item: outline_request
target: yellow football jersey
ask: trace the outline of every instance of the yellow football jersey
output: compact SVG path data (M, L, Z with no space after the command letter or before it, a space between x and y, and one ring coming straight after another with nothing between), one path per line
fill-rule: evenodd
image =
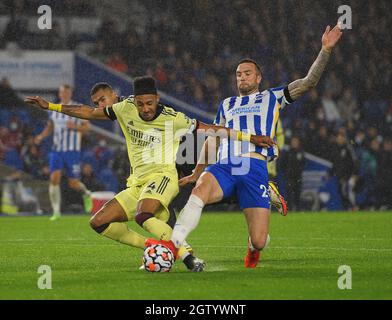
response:
M283 149L285 142L285 135L283 126L281 120L279 119L277 124L276 137L276 141L278 146L280 150Z
M132 170L130 178L142 178L153 173L161 173L176 174L176 169L175 165L178 148L182 136L195 130L197 122L195 119L191 119L181 112L176 112L173 108L160 104L157 109L158 115L154 120L148 121L143 120L140 116L136 105L131 97L109 107L106 108L105 113L113 116L109 117L113 120L117 119L119 123L126 140L128 156Z
M277 123L276 134L276 142L279 149L280 151L284 147L285 141L285 135L283 126L281 120L279 119ZM277 175L277 159L273 159L275 160L267 163L268 172L270 177L270 178L274 179Z

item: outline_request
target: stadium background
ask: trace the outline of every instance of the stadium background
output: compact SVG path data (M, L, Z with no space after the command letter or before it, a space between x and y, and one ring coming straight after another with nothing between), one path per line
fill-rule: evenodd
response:
M156 76L164 101L183 111L206 121L212 121L220 99L236 94L234 67L239 58L250 56L261 63L263 71L262 89L282 85L305 75L320 47L320 38L324 27L337 21L339 1L318 2L308 1L232 1L229 6L226 1L167 1L85 1L73 0L44 2L52 8L53 30L39 30L37 25L39 1L5 1L0 2L0 152L3 206L11 200L19 206L19 211L30 211L32 199L37 196L41 204L32 211L51 211L47 199L47 158L51 138L37 148L31 139L42 130L46 122L47 113L24 105L22 98L28 94L39 94L55 101L58 86L66 81L75 87L74 100L90 105L89 90L94 82L109 81L121 95L131 94L131 78L143 74ZM293 188L302 188L301 200L292 210L331 210L390 209L392 205L391 185L392 135L391 59L390 54L391 36L387 29L388 17L382 14L392 9L389 0L372 1L347 1L353 12L353 30L347 32L335 50L327 70L316 89L285 110L282 115L286 144L278 164L278 184L290 201ZM128 161L116 124L95 122L92 132L83 138L83 182L93 190L107 190L116 192L122 189L129 171ZM81 212L81 198L64 186L63 212ZM302 177L300 185L289 183L294 171ZM236 205L229 202L213 209L236 210ZM290 146L297 136L300 142L299 149ZM192 166L181 166L179 171L184 175ZM303 154L306 162L296 161ZM22 181L25 188L21 188L17 181ZM176 205L181 208L182 198ZM183 199L189 190L182 192Z
M387 0L328 1L292 0L281 1L141 0L45 0L52 9L53 30L39 30L37 8L43 2L36 0L1 0L0 5L0 166L1 208L9 214L0 214L0 299L128 299L184 299L193 301L203 299L392 299L392 243L391 228L392 220L391 209L391 124L392 120L390 15L392 4ZM50 149L50 137L37 149L31 138L41 131L46 123L47 113L25 105L22 99L28 94L38 94L55 101L59 84L67 82L75 87L75 100L90 104L89 89L96 81L109 81L121 95L131 94L131 78L146 73L157 77L164 101L176 108L206 121L212 121L219 99L236 94L234 68L240 58L250 56L261 63L264 75L263 88L284 84L305 75L320 48L320 39L326 25L335 23L338 17L337 8L343 4L350 5L353 15L353 29L345 31L317 88L281 113L287 142L279 162L278 184L290 202L291 212L285 217L271 213L271 245L262 254L261 262L256 269L243 268L248 236L243 216L233 202L211 207L189 239L197 255L208 263L203 273L188 273L184 265L176 263L170 273L155 274L139 271L141 251L100 237L89 228L89 216L82 214L82 201L63 184L63 217L55 223L36 213L49 213L47 156ZM83 182L94 190L121 190L128 174L128 159L117 127L110 122L97 123L83 140ZM39 286L42 265L51 267L53 274L52 290L42 290ZM339 286L341 265L352 269L352 290L342 290ZM296 210L309 212L294 214L291 191L302 188L302 200ZM147 235L135 222L129 222L130 228ZM176 206L178 210L190 189L184 191ZM138 301L132 307L133 315L143 304ZM295 150L296 136L300 139L301 150ZM181 166L181 173L189 172L192 166ZM306 162L296 161L302 154ZM14 313L23 308L13 308Z

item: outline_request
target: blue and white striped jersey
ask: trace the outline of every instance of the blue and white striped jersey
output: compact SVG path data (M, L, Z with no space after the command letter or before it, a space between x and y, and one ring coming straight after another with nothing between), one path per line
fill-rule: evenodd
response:
M293 102L289 94L287 86L270 89L247 96L227 98L220 103L214 124L256 135L266 135L275 140L278 120L280 112L286 104ZM277 147L264 148L258 147L251 143L229 140L227 137L221 140L218 156L220 160L226 159L233 156L255 152L262 154L270 161L277 157L279 152Z
M60 113L55 112L51 112L49 118L53 123L53 141L52 150L60 152L73 151L81 151L81 141L82 135L80 131L73 129L69 129L66 124L69 122L80 125L87 120L80 119L76 118ZM76 104L75 102L70 104Z

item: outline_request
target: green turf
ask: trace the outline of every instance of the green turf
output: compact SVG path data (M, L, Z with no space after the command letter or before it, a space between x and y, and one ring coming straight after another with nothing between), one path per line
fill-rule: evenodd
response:
M153 274L138 270L142 251L119 244L98 235L89 229L87 216L70 216L56 222L49 222L47 217L30 217L0 218L0 299L392 299L392 213L319 213L291 214L284 218L274 213L271 218L271 247L262 253L262 261L256 269L244 269L243 260L246 251L247 235L245 221L241 213L228 213L205 214L198 228L189 239L197 254L208 262L205 272L196 274L188 272L181 263L176 263L171 273ZM37 283L39 276L37 270L40 265L49 265L52 269L52 290L38 290ZM352 290L339 290L337 284L339 275L337 271L340 265L349 265L352 269Z

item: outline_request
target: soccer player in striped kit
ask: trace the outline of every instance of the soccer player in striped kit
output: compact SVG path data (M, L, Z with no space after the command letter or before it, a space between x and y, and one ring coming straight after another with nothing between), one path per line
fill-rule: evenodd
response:
M82 193L86 212L90 212L92 204L91 201L91 193L80 180L81 143L82 135L88 132L89 128L89 122L85 120L77 119L64 114L53 112L49 116L48 124L43 131L35 137L35 143L38 144L44 139L53 133L53 140L52 149L49 156L49 164L50 176L49 193L50 201L52 206L53 214L50 220L53 221L58 220L61 216L61 193L60 186L63 168L68 178L68 183L69 187ZM58 94L61 104L76 104L72 99L73 90L71 86L65 84L60 86Z
M257 266L260 256L260 251L268 245L269 235L270 197L268 186L268 177L267 162L277 158L279 149L275 146L266 148L257 147L251 143L235 141L225 138L220 140L218 163L208 166L208 153L215 151L216 142L213 137L209 137L204 144L199 161L193 174L180 180L180 185L197 182L187 203L179 216L170 241L157 241L149 238L146 242L147 247L158 242L169 248L176 255L177 250L193 229L197 227L203 209L205 205L218 202L232 194L236 194L247 221L249 234L248 247L248 252L245 258L245 267L252 268ZM236 74L239 96L228 98L222 101L218 109L215 124L236 130L246 131L251 134L265 135L275 139L279 114L284 107L298 99L318 83L328 62L333 48L342 36L341 28L337 24L332 30L328 25L322 37L322 48L317 58L311 67L306 77L295 81L286 86L274 88L260 92L259 87L262 80L262 73L260 67L254 60L246 59L240 61L237 67Z

